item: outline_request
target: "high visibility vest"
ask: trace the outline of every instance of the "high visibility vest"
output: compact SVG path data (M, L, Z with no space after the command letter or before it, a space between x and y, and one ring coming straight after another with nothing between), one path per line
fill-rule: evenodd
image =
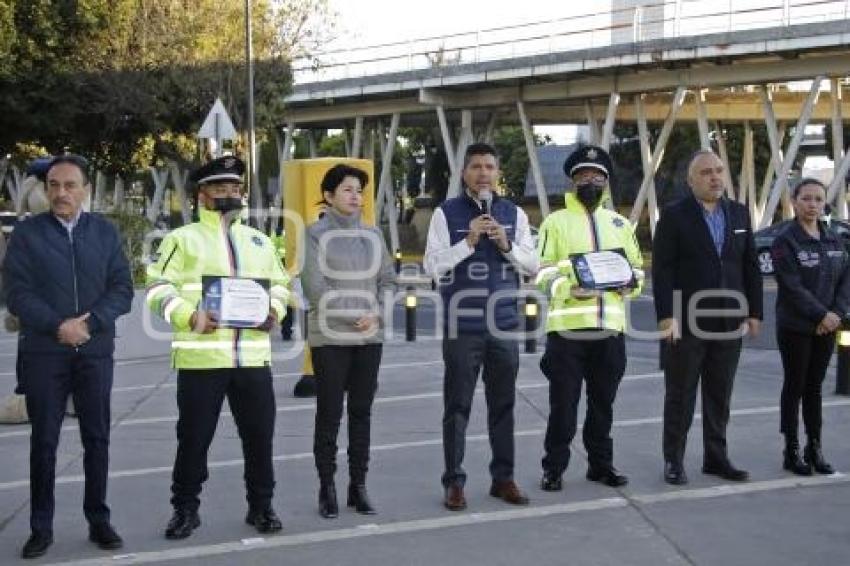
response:
M618 292L606 290L600 298L576 299L571 296L570 289L578 283L570 257L575 254L606 250L621 249L636 272L638 285L629 296L640 296L643 281L642 258L632 225L629 220L617 213L600 206L590 215L573 193L566 193L566 208L549 215L541 225L538 243L538 251L542 265L535 282L549 300L546 328L547 332L566 330L591 329L604 329L622 332L625 327L625 312L624 297Z
M270 305L280 321L285 315L285 305L289 298L288 279L272 241L265 234L235 221L227 225L220 213L201 208L199 221L173 231L165 237L159 247L157 261L148 266L146 301L149 308L170 323L173 330L172 353L172 367L180 369L211 369L266 366L271 362L270 333L251 329L219 329L209 334L192 333L190 326L191 315L198 307L202 293L202 275L267 279L270 284Z

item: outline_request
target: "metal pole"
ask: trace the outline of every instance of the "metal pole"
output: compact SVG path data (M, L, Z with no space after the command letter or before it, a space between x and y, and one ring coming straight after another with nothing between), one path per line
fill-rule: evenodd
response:
M416 318L417 298L415 288L408 285L405 300L405 335L406 341L411 342L416 340Z
M525 330L526 334L525 347L525 353L535 353L537 349L537 344L536 333L538 324L539 312L539 306L536 299L533 295L527 295L525 302Z
M850 395L850 331L842 329L838 331L837 338L837 356L836 379L836 386L835 393L839 395Z
M252 19L251 0L245 0L246 57L247 73L248 108L249 158L249 180L248 187L250 203L258 208L262 206L262 200L257 182L258 175L256 153L255 119L254 108L254 76L252 34Z

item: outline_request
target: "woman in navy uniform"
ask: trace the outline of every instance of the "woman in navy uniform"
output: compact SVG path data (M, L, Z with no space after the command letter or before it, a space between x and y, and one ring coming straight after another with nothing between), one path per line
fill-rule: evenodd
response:
M821 449L822 402L821 387L834 346L836 332L847 315L850 304L850 259L841 239L827 224L820 220L826 201L826 187L817 179L805 178L794 188L792 201L797 218L777 237L772 248L772 253L778 287L776 314L777 337L784 370L784 379L781 397L781 432L785 435L784 468L798 475L812 475L812 470L821 474L833 474L833 468L824 458ZM801 458L798 440L798 412L802 400L803 419L808 441Z

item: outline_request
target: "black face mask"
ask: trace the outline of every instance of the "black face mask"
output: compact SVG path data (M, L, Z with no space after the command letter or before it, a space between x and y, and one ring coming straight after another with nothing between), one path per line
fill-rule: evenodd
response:
M243 207L242 197L217 197L212 199L213 201L213 209L224 214L234 211L241 210Z
M592 183L586 183L576 186L576 197L585 207L589 211L594 211L600 202L605 188L598 186Z

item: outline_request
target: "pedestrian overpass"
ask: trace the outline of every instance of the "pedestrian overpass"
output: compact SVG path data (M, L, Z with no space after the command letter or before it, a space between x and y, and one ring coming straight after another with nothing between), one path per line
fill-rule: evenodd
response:
M348 155L374 158L376 141L384 166L391 161L399 126L438 126L452 174L448 195L458 194L463 151L472 140L490 140L497 125L520 125L523 129L542 215L548 214L549 206L532 136L533 125L578 124L589 126L590 141L608 147L616 123L637 124L644 176L629 217L637 223L647 211L652 230L658 217L654 178L673 128L680 122L697 122L702 147L714 147L727 165L729 196L747 205L757 226L769 225L780 202L787 202L788 176L810 123L832 123L835 175L828 195L842 217L847 217L845 178L850 167L841 128L850 112L846 94L850 72L850 1L797 0L746 2L715 2L688 0L615 0L609 11L458 34L323 53L314 59L294 63L295 86L286 100L286 125L277 143L281 161L289 157L296 129L306 136L315 155L314 130L345 129ZM753 124L764 123L769 138L772 160L764 179L755 179ZM741 171L728 171L729 155L722 132L728 124L743 124L745 135L740 157ZM377 213L392 199L389 167L384 167L378 186ZM650 123L663 125L654 147L650 142L647 128ZM398 248L393 205L388 211L394 248Z

